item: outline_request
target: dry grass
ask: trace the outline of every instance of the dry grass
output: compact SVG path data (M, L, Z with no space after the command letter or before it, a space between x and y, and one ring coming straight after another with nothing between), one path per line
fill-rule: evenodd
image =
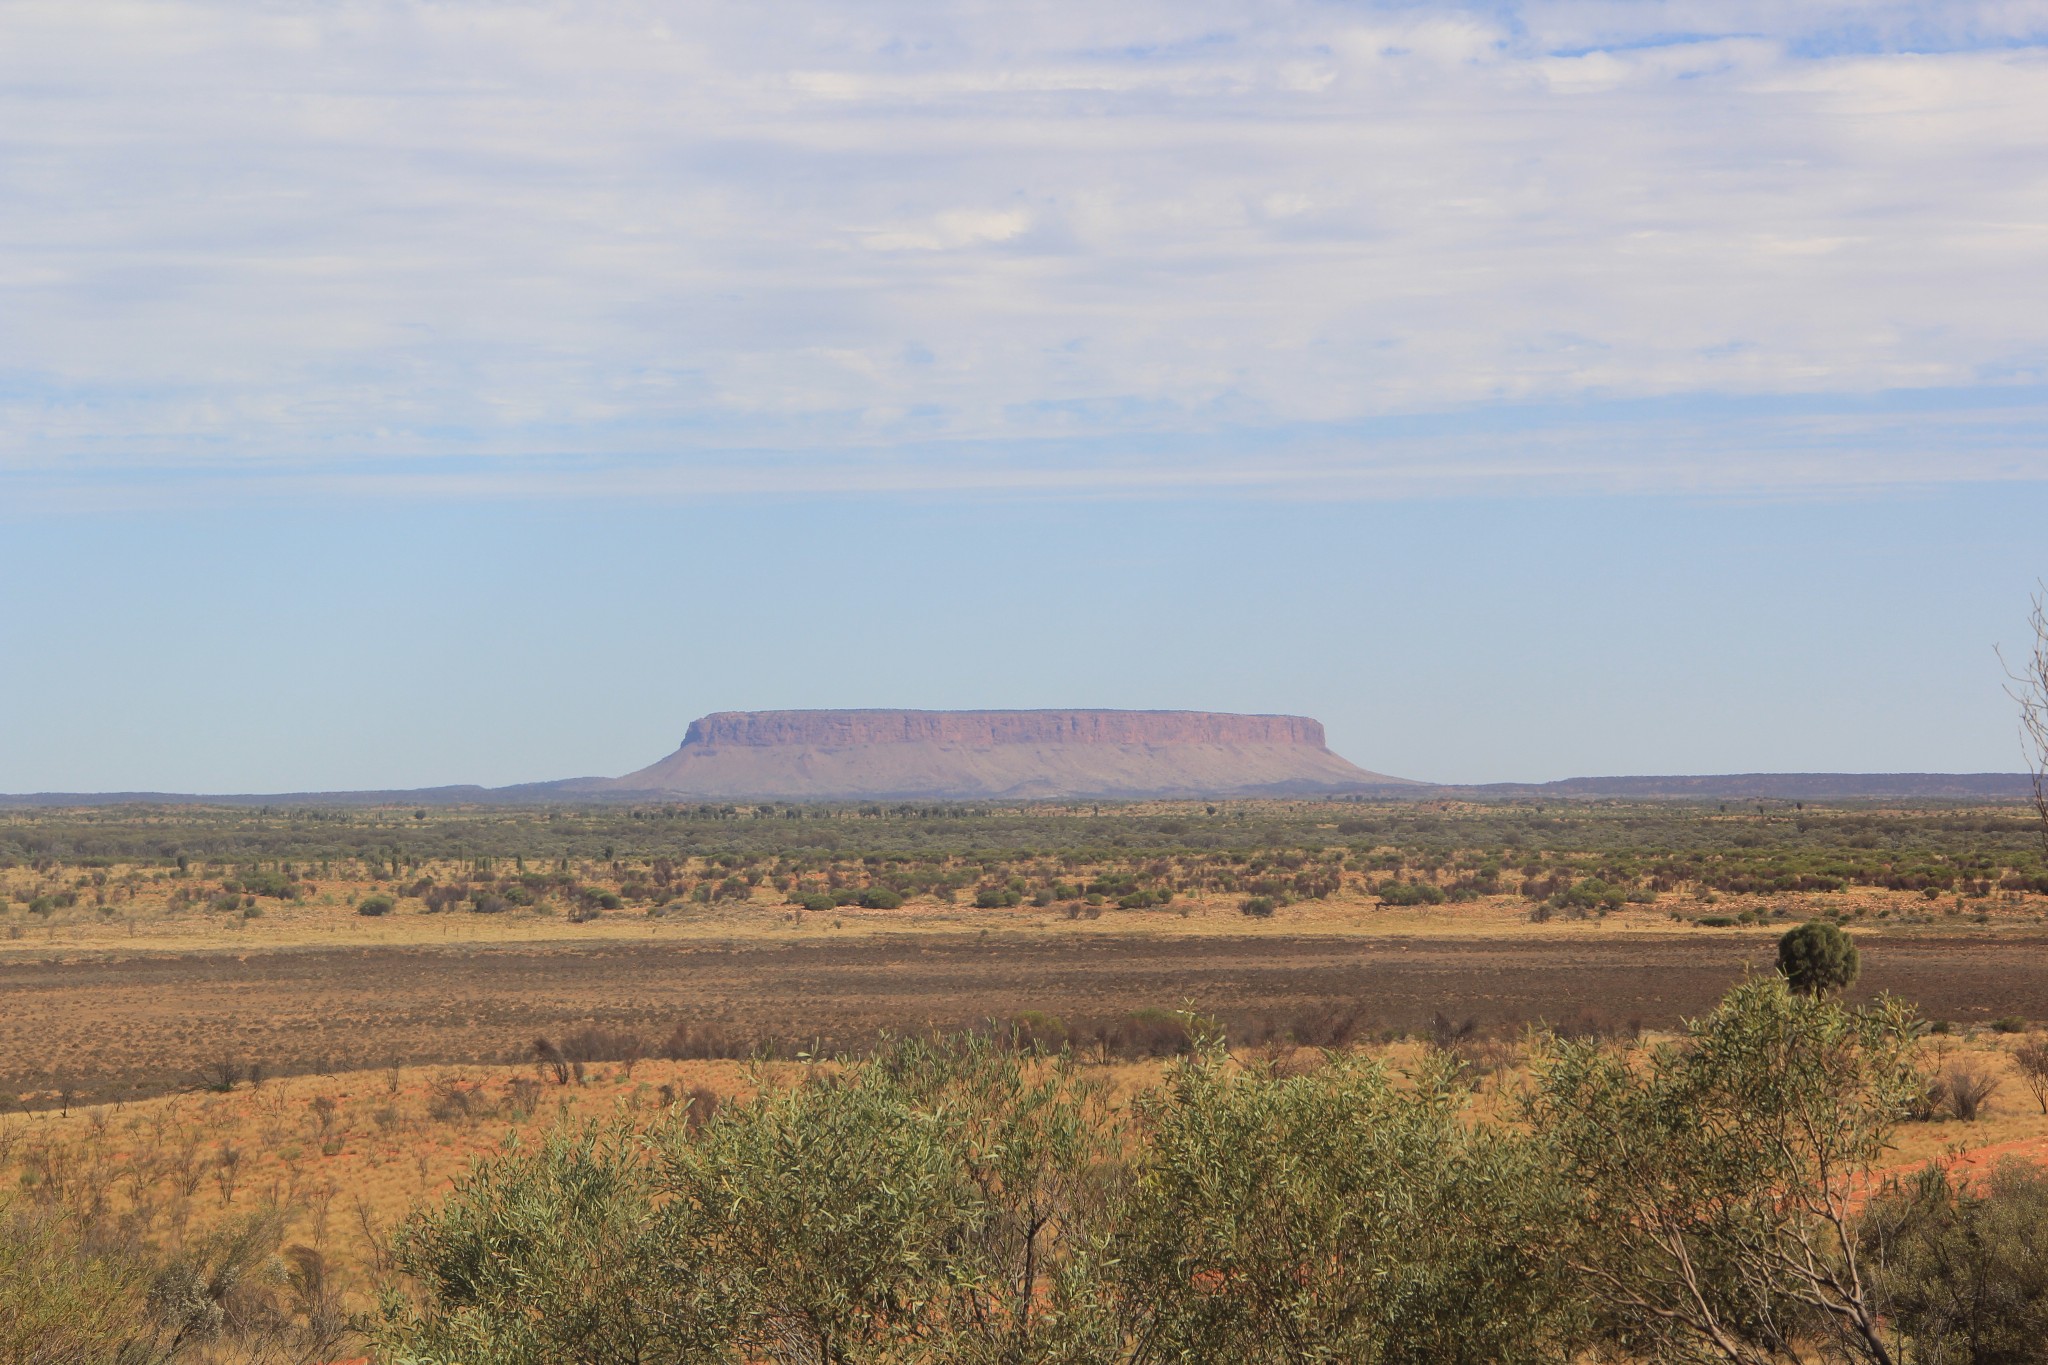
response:
M530 1067L428 1067L293 1078L128 1104L0 1117L0 1181L24 1198L66 1209L88 1226L117 1229L122 1240L172 1254L232 1219L271 1209L283 1215L282 1248L305 1247L317 1252L346 1311L371 1308L389 1268L388 1235L409 1210L443 1195L472 1162L560 1123L650 1119L673 1098L701 1087L729 1097L749 1090L747 1068L731 1062L644 1062L627 1077L622 1066L585 1066L582 1084L546 1085Z
M0 1120L0 1183L169 1252L233 1218L264 1209L282 1212L285 1245L318 1251L346 1310L366 1311L389 1276L388 1235L411 1210L442 1197L475 1160L533 1141L550 1126L600 1121L650 1124L674 1101L702 1089L728 1099L795 1080L808 1064L647 1060L633 1065L585 1064L580 1081L555 1085L535 1066L407 1067L241 1084L227 1093L192 1093L127 1104L8 1116ZM2005 1154L2048 1162L2048 1119L2018 1083L2010 1055L2017 1039L1982 1033L1929 1040L1929 1070L1967 1064L2004 1082L1980 1119L1966 1124L1951 1117L1901 1125L1892 1169L1906 1172L1929 1160L1976 1167ZM1522 1049L1513 1037L1476 1035L1455 1041L1478 1086L1476 1114L1508 1113L1524 1077ZM1139 1060L1090 1067L1117 1104L1158 1080L1164 1062ZM1297 1073L1320 1065L1320 1052L1276 1043L1241 1053L1248 1062ZM1371 1048L1398 1067L1415 1060L1427 1044L1415 1041Z

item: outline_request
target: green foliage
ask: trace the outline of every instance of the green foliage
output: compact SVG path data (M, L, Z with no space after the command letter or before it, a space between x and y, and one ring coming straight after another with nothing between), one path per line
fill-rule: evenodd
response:
M898 1043L869 1058L756 1075L753 1099L673 1108L651 1134L560 1130L540 1147L483 1162L441 1206L419 1211L397 1241L414 1293L386 1300L378 1358L407 1365L516 1364L1154 1365L1632 1360L1994 1362L2037 1360L2048 1331L2048 1175L2009 1167L1979 1191L1932 1173L1854 1210L1918 1081L1915 1020L1889 1001L1855 1012L1774 978L1746 981L1677 1042L1652 1048L1537 1038L1534 1087L1519 1115L1473 1115L1457 1057L1436 1051L1408 1074L1353 1054L1296 1073L1228 1058L1194 1016L1160 1014L1197 1047L1117 1125L1069 1056L1038 1052L1059 1021L1020 1016L1002 1038Z
M1130 854L1212 857L1245 850L1301 849L1347 843L1361 856L1397 849L1391 871L1464 850L1510 850L1510 863L1541 850L1543 870L1622 885L1687 882L1739 895L1831 890L1855 884L1905 890L1971 888L2048 891L2037 821L2027 808L1872 810L1850 803L1723 813L1707 802L1476 803L1448 812L1404 801L1313 801L1236 802L1212 811L1194 804L1171 820L1156 819L1156 806L1057 802L790 806L771 812L724 804L468 806L401 808L369 806L118 806L78 809L18 808L0 831L0 858L189 866L354 860L375 864L512 860L790 855L963 857L999 859Z
M1427 883L1394 881L1379 887L1377 894L1383 904L1401 907L1443 904L1446 898L1444 891L1435 885Z
M1628 888L1613 885L1599 878L1583 878L1549 897L1554 908L1602 913L1620 909L1629 899Z
M1085 1361L1098 1317L1089 1298L1087 1219L1102 1203L1097 1177L1115 1133L1071 1068L969 1041L902 1044L875 1060L720 1108L708 1124L682 1112L643 1147L630 1136L559 1135L540 1151L483 1164L439 1210L417 1216L399 1239L400 1264L423 1286L418 1299L387 1301L382 1346L396 1362L639 1362L643 1365L755 1361Z
M261 871L251 870L241 874L238 879L223 883L223 890L278 899L287 899L298 895L298 885L292 878L278 871Z
M154 1365L169 1358L168 1342L147 1307L148 1269L139 1259L86 1246L73 1226L54 1213L0 1202L0 1361L10 1365Z
M1550 1041L1540 1058L1528 1118L1580 1200L1569 1253L1627 1349L1680 1357L1705 1354L1741 1361L1775 1359L1803 1334L1817 1336L1848 1359L1889 1361L1881 1342L1880 1306L1871 1294L1851 1218L1852 1194L1887 1147L1893 1129L1923 1084L1912 1058L1918 1027L1908 1011L1888 999L1858 1013L1770 978L1744 982L1709 1016L1690 1025L1683 1046L1662 1045L1636 1057L1589 1043Z
M1795 992L1808 995L1826 994L1842 991L1854 983L1860 971L1860 956L1849 935L1838 926L1826 920L1814 919L1790 930L1779 940L1777 960L1779 971Z
M2048 1239L2048 1171L2010 1160L1995 1167L1981 1189L1932 1166L1904 1187L1872 1201L1859 1235L1866 1260L1872 1266L1878 1294L1909 1345L1909 1358L1918 1365L2016 1365L2043 1360L2048 1339Z
M898 908L904 903L904 897L893 889L882 886L874 886L862 890L857 897L856 904L865 909L889 910Z
M356 905L356 913L361 916L379 917L390 914L395 907L395 902L389 895L373 894L362 898Z
M1254 918L1270 918L1275 912L1276 906L1273 898L1264 896L1254 896L1246 899L1240 903L1239 909L1241 914Z
M1179 1065L1139 1112L1145 1142L1125 1223L1110 1246L1134 1361L1457 1362L1560 1360L1568 1357L1578 1326L1551 1247L1559 1201L1528 1146L1497 1129L1465 1123L1455 1061L1440 1055L1400 1083L1376 1062L1345 1058L1299 1078L1240 1070L1214 1050Z
M384 1306L383 1357L400 1365L546 1365L574 1361L637 1361L650 1365L718 1361L714 1318L690 1289L687 1265L661 1235L649 1167L635 1137L563 1130L553 1134L536 1150L480 1163L449 1197L410 1221L395 1238L396 1263L419 1287L417 1302L391 1295Z
M1057 1053L1065 1049L1069 1043L1070 1032L1065 1022L1058 1016L1042 1011L1023 1011L1008 1020L1007 1035L1010 1045L1021 1049Z
M722 1327L741 1359L998 1361L1050 1359L1087 1318L1075 1252L1084 1245L1091 1176L1110 1131L1069 1066L1058 1062L1030 1063L979 1041L902 1045L873 1063L724 1109L693 1139L673 1132L662 1146L663 1223L670 1245L694 1247L706 1296L717 1305Z

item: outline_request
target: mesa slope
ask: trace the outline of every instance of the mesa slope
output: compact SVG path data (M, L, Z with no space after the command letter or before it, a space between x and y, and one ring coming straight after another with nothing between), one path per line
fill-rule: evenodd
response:
M674 754L614 781L577 784L591 793L646 792L688 797L810 799L1121 797L1299 795L1413 785L1356 766L1327 749L1322 724L1306 717L1181 711L1057 710L993 711L817 710L716 713L693 722Z

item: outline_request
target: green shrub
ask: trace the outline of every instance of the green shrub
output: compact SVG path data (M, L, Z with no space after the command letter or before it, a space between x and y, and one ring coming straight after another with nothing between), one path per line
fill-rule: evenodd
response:
M1011 1045L1026 1050L1037 1050L1056 1053L1067 1047L1070 1035L1066 1024L1059 1016L1040 1011L1025 1011L1011 1017L1006 1028L1007 1040Z
M1889 1151L1893 1130L1924 1085L1913 1055L1919 1025L1908 1010L1889 1000L1853 1013L1823 995L1796 993L1777 977L1752 979L1732 990L1709 1016L1689 1024L1682 1045L1662 1045L1637 1055L1593 1042L1547 1041L1534 1062L1537 1086L1524 1115L1578 1201L1573 1238L1559 1253L1577 1265L1633 1358L1776 1359L1787 1341L1806 1338L1831 1357L1883 1361L1868 1345L1882 1339L1884 1307L1870 1291L1869 1270L1843 1211Z
M1276 905L1273 898L1265 896L1252 896L1241 902L1239 908L1241 915L1257 918L1270 918L1275 913Z
M1968 1365L2039 1360L2048 1337L2048 1242L2040 1234L2048 1225L2048 1172L2011 1159L1997 1165L1981 1187L1932 1165L1906 1184L1871 1201L1858 1233L1867 1262L1876 1268L1877 1293L1909 1347L1908 1359L1928 1365Z
M692 1270L692 1248L668 1246L657 1223L654 1174L635 1138L557 1128L532 1152L480 1164L440 1203L414 1216L393 1239L396 1263L420 1288L416 1302L390 1295L384 1303L383 1345L392 1360L552 1365L564 1361L717 1361L717 1312L676 1279Z
M870 909L889 910L899 908L904 902L903 896L890 888L882 886L872 886L861 891L858 895L856 902L861 908Z
M281 872L273 871L252 872L243 873L238 880L224 883L222 889L277 899L286 899L294 897L298 891L297 883L290 877Z
M363 916L380 917L391 913L395 907L395 902L391 897L381 894L374 894L361 898L356 907L356 913Z
M1170 1071L1164 1090L1144 1098L1139 1119L1148 1142L1137 1157L1132 1200L1106 1262L1137 1339L1157 1343L1150 1359L1283 1364L1298 1361L1546 1361L1572 1358L1580 1331L1568 1272L1551 1252L1561 1203L1532 1149L1503 1131L1466 1125L1454 1060L1444 1056L1399 1081L1379 1063L1348 1057L1307 1076L1283 1077L1236 1068L1221 1051L1208 1051Z
M1576 881L1553 894L1550 898L1552 904L1557 908L1569 911L1606 913L1620 908L1628 902L1630 892L1625 888L1613 885L1597 878L1587 878Z
M1378 889L1378 897L1384 905L1407 907L1422 905L1442 905L1445 900L1445 893L1438 887L1430 883L1396 881L1387 883Z
M148 1268L138 1259L87 1245L67 1220L51 1210L24 1208L0 1200L0 1361L23 1365L123 1365L164 1359L164 1336L147 1308Z
M1825 920L1815 919L1788 931L1780 940L1778 947L1778 969L1796 993L1811 995L1826 995L1844 990L1855 982L1860 970L1859 954L1849 935L1836 925Z

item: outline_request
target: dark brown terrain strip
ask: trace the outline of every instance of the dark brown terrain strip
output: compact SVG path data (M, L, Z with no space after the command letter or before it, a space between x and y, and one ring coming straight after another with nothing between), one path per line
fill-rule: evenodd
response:
M67 1089L81 1102L176 1089L205 1063L224 1057L282 1072L358 1069L392 1063L512 1060L537 1036L595 1023L664 1035L678 1022L717 1023L737 1033L857 1044L877 1032L968 1025L1026 1010L1049 1011L1084 1029L1137 1007L1193 1005L1232 1021L1354 1005L1377 1029L1420 1029L1437 1013L1490 1026L1587 1016L1657 1027L1705 1010L1747 969L1768 969L1772 945L1764 938L1706 936L1521 942L1456 939L958 937L626 945L328 949L0 963L0 1096L40 1106ZM2048 1020L2048 936L1866 938L1862 996L1885 989L1917 1002L1929 1017L1971 1021L2010 1015Z

